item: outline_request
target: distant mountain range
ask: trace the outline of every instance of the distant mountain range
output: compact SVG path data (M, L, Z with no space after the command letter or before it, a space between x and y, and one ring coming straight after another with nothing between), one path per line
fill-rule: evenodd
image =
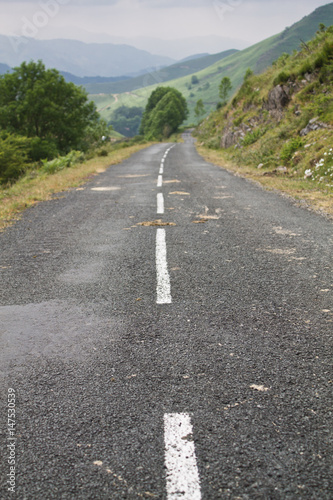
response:
M216 35L202 36L195 36L179 39L177 38L164 40L152 37L146 37L142 36L134 37L118 37L100 34L99 42L108 43L125 44L133 46L139 49L151 52L153 47L154 54L167 56L179 61L198 53L214 54L223 52L232 48L241 50L251 45L250 42L234 38Z
M199 98L203 101L206 116L215 109L219 100L219 87L222 78L226 76L230 78L234 93L241 84L248 67L257 75L269 66L285 52L290 54L295 50L314 37L321 23L327 26L333 25L333 3L318 8L313 12L282 32L243 50L226 52L196 59L186 62L174 64L158 72L120 82L108 83L97 83L84 85L105 121L111 121L114 112L118 107L125 106L131 107L136 106L144 107L152 91L163 82L167 85L175 88L181 92L187 101L190 113L187 124L194 124L197 119L194 111ZM195 75L199 83L193 85L191 77ZM116 99L113 94L117 94Z
M79 41L62 39L54 40L40 40L22 37L18 39L0 35L0 62L11 67L19 66L23 61L42 60L47 68L55 68L61 71L73 74L79 77L94 76L98 75L102 77L136 76L151 71L155 71L165 66L172 65L176 61L168 57L152 54L144 50L140 50L128 45L85 43Z

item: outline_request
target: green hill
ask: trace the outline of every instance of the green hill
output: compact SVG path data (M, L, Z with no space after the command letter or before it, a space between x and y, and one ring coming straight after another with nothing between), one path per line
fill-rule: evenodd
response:
M321 190L329 195L333 190L333 26L327 28L321 27L314 38L303 45L303 49L290 56L284 52L271 67L259 75L252 75L245 79L241 87L227 106L206 118L196 130L199 145L222 153L225 164L229 163L248 168L247 172L256 172L255 178L267 178L286 179L298 186L297 190Z
M154 85L156 83L162 83L189 75L208 67L216 62L225 58L232 54L237 52L236 48L216 54L200 57L192 59L188 59L164 68L158 71L153 71L150 73L133 78L115 82L108 82L85 84L84 87L88 93L93 94L107 93L108 94L114 94L126 92L131 92L146 86Z
M195 70L190 74L176 79L165 81L166 85L174 87L181 92L187 100L190 112L187 124L196 123L194 109L198 100L202 98L205 108L205 117L214 110L219 100L218 93L218 88L222 78L227 75L231 80L235 92L240 86L247 68L251 68L255 73L259 73L266 68L284 52L291 54L294 50L298 50L303 42L309 41L315 34L320 23L328 25L333 24L333 2L317 9L311 14L279 34L271 37L244 50L236 52L215 62L211 65L201 70ZM142 88L127 90L130 81L119 83L118 92L112 92L116 97L100 90L99 95L90 95L91 99L95 102L99 111L104 118L109 121L114 110L121 105L145 107L151 92L162 82L158 80L153 84ZM193 75L197 76L199 83L194 85L191 83ZM138 78L143 82L144 77ZM167 70L163 68L162 72Z

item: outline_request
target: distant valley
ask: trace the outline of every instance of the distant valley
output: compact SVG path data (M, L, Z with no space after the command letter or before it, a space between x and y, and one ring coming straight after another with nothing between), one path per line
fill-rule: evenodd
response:
M284 31L243 50L229 49L214 54L198 53L179 61L160 55L153 55L146 51L129 46L109 43L87 43L71 40L52 40L42 41L31 39L12 40L8 37L0 36L0 74L25 61L42 59L46 67L55 68L61 72L67 81L83 86L95 103L102 117L109 123L114 123L114 114L122 107L135 108L138 113L144 108L151 93L158 85L172 86L181 92L187 100L190 113L186 125L197 124L198 118L195 114L195 108L198 101L202 101L204 113L199 119L206 118L219 104L219 85L223 76L231 79L233 95L240 86L248 68L256 74L261 73L284 53L292 53L313 37L321 23L327 26L333 24L333 2L317 9Z
M302 45L313 38L321 23L329 26L333 24L333 3L317 8L313 13L312 13L286 29L284 31L243 50L226 52L193 60L185 64L178 63L155 72L121 82L88 84L84 87L90 94L103 118L107 121L111 121L116 110L122 106L144 108L151 93L157 86L162 84L174 87L182 93L187 101L190 112L186 125L196 124L198 120L195 114L195 108L199 99L203 100L204 112L200 119L204 118L214 111L219 102L219 86L222 78L226 76L231 79L233 95L242 83L247 69L251 69L255 74L260 74L284 53L292 54L293 50L298 50Z

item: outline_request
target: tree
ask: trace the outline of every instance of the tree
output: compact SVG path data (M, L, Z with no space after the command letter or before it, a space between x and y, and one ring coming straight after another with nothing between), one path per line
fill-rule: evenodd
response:
M202 99L199 99L196 104L195 110L194 111L197 118L201 118L199 117L205 113L205 111L204 104Z
M93 103L88 101L88 97L85 91L71 83L67 83L57 70L53 69L46 70L44 64L40 61L31 63L23 63L11 73L0 76L0 128L8 132L31 138L38 138L44 145L48 145L59 153L66 154L72 149L79 149L84 146L84 139L87 129L98 122L99 116Z
M177 130L179 126L188 116L188 110L186 101L184 97L177 89L170 87L157 87L152 93L148 100L143 116L140 128L140 133L150 138L157 138L168 137Z
M230 78L228 77L224 77L221 81L219 88L219 95L222 100L222 104L223 106L226 104L228 95L232 88L232 84Z
M197 76L195 75L193 75L191 79L192 86L193 85L199 84L199 80Z
M247 68L247 69L244 76L244 82L245 82L254 74L252 70L250 69L252 68Z
M123 105L116 109L113 113L111 118L109 122L116 131L127 137L132 137L138 134L139 129L144 109L140 107L128 107Z

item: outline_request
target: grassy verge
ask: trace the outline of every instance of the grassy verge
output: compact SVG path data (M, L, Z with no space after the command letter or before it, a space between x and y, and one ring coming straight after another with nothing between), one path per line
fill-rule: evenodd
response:
M312 209L327 215L333 218L333 199L331 190L316 184L311 184L311 181L298 178L293 178L282 174L278 175L256 169L251 166L241 165L236 165L230 158L231 154L224 150L216 150L201 146L197 146L198 153L207 161L220 166L232 172L255 181L268 190L277 190L290 196L297 200L306 202L307 206Z
M83 184L93 176L103 172L110 166L119 163L128 158L134 153L151 145L151 143L145 144L136 144L123 149L113 150L111 145L107 156L101 156L95 157L83 163L65 169L50 175L40 171L35 171L28 173L12 186L5 188L0 188L0 231L12 224L19 219L23 211L39 202L52 199L54 194L73 188L81 186Z

